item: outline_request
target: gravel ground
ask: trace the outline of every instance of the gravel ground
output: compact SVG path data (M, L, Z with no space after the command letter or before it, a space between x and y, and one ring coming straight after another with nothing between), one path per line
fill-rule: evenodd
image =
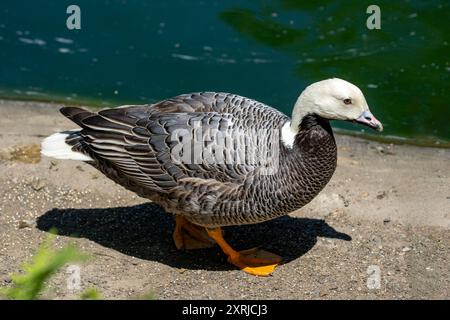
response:
M59 229L56 247L72 242L94 258L81 265L81 290L69 290L66 285L67 275L64 269L50 281L45 297L57 299L76 298L84 288L97 287L104 298L119 299L140 297L150 293L160 299L383 299L450 298L449 260L450 196L450 150L383 144L345 136L337 136L339 151L338 169L331 182L319 196L304 208L287 216L263 224L226 228L226 239L239 250L258 246L283 256L284 262L271 277L261 278L251 276L233 268L218 248L186 252L177 251L172 242L173 218L156 205L136 196L110 181L88 165L74 161L60 161L39 157L39 143L42 138L58 130L73 128L72 124L57 112L57 106L51 104L0 100L0 284L10 284L9 274L18 271L22 262L30 258L51 227Z

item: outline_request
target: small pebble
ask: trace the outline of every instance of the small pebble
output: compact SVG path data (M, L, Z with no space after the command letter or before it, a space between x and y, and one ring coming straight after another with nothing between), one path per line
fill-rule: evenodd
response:
M385 191L382 192L375 197L380 200L386 197L386 195L387 195Z
M33 220L22 220L20 221L19 221L18 225L18 229L29 228L33 227L35 225L35 221Z

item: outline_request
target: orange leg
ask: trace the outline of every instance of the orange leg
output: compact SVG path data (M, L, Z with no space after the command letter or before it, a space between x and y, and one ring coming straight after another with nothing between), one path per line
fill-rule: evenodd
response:
M195 249L200 249L213 247L215 245L215 241L208 236L208 234L204 228L193 224L181 216L177 215L175 219L176 223L175 229L173 235L173 239L178 250L184 249L188 250Z
M250 274L258 276L266 276L270 275L281 261L281 257L266 251L255 248L237 252L223 239L221 228L216 228L214 229L206 229L210 237L214 239L228 257L228 261L242 270Z

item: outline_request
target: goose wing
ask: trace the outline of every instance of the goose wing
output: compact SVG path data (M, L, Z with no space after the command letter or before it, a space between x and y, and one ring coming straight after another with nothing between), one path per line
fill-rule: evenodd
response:
M212 179L219 182L242 183L251 172L262 165L254 156L255 152L268 153L271 145L268 140L273 132L261 139L261 134L253 131L266 128L267 124L243 107L238 113L236 108L229 108L232 98L227 102L225 97L209 94L207 99L199 93L197 96L185 95L164 101L154 105L134 106L104 110L97 113L93 113L80 108L72 107L61 108L61 112L81 127L80 138L72 142L73 148L96 158L100 158L116 168L125 175L140 184L156 191L163 192L174 188L181 179L188 178ZM254 157L246 157L246 153L250 153ZM260 159L265 158L265 153Z

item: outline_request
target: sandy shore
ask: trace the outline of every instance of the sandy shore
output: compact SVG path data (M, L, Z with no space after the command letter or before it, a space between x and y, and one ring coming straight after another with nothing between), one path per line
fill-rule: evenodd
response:
M259 225L228 228L226 238L238 249L260 246L284 257L285 263L269 278L252 277L230 266L218 248L189 252L178 252L172 243L171 236L173 225L172 217L153 205L118 186L84 163L73 161L58 161L38 156L40 139L54 132L75 127L59 113L58 106L44 103L0 101L0 284L8 284L10 272L16 272L23 261L30 257L53 225L61 232L57 239L58 246L73 242L96 258L80 266L82 288L96 286L106 298L130 298L152 292L160 299L184 298L307 299L450 298L449 260L450 252L450 149L421 148L412 146L388 145L345 136L337 136L339 151L338 169L329 185L311 204L289 216ZM74 297L79 293L66 289L66 274L62 271L52 279L46 297L61 299ZM380 267L380 288L369 289L367 283L371 266ZM32 227L18 228L26 222Z

